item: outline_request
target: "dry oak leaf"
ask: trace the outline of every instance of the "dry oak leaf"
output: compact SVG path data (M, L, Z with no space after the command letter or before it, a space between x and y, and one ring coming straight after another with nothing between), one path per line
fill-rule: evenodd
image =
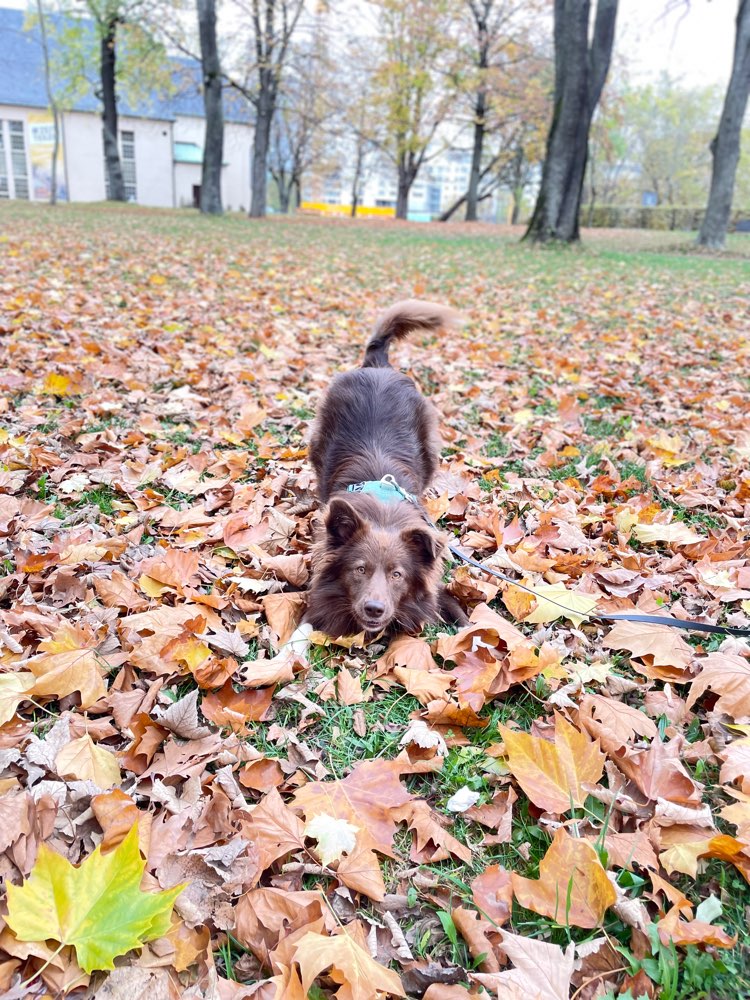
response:
M724 712L736 722L750 722L750 662L741 656L715 651L699 661L702 668L701 673L693 680L687 700L687 709L691 708L700 696L710 689L719 695L713 711Z
M19 704L26 699L26 694L34 688L36 681L35 675L27 670L22 672L0 674L0 726L11 720L15 714Z
M406 997L399 975L375 961L365 949L352 938L345 928L341 928L341 933L330 937L312 932L305 934L297 943L293 955L293 961L299 966L302 985L306 996L317 977L327 970L327 976L343 987L335 994L345 1000L377 1000L381 996Z
M348 820L360 829L366 829L371 846L381 854L393 856L393 837L399 820L394 816L415 798L402 784L399 778L402 773L436 770L443 766L441 757L412 764L404 753L394 760L368 760L357 765L345 779L325 782L311 782L297 792L294 799L294 808L301 810L308 821L321 813Z
M689 665L695 652L676 631L665 625L624 621L619 621L604 639L602 644L607 648L628 650L634 656L640 658L650 657L655 667L668 667L683 672Z
M99 641L91 629L64 624L58 629L54 636L41 642L39 648L42 652L26 661L36 680L33 690L33 695L53 695L60 698L78 691L80 695L82 708L87 709L106 694L105 676L107 671L107 665L98 655L96 651Z
M121 784L122 778L119 766L114 754L96 745L88 734L73 740L61 749L56 757L55 766L60 776L77 780L92 780L100 789L105 790Z
M520 904L565 926L571 925L592 929L600 924L607 909L617 901L617 894L592 845L584 840L571 837L562 826L556 832L550 847L540 863L538 880L528 879L513 872L512 877L513 893Z
M657 726L648 716L620 700L599 695L586 694L580 703L578 721L592 738L598 738L605 749L615 749L619 746L628 745L638 736L654 739L658 736Z
M582 807L588 793L583 789L583 784L596 784L602 775L605 759L598 745L556 713L554 742L511 730L503 726L498 727L505 744L508 768L527 796L537 807L555 813L563 813L574 807Z
M258 852L260 872L264 871L280 858L298 850L304 850L305 831L303 822L283 802L277 790L273 787L248 816L242 815L241 835L251 841Z

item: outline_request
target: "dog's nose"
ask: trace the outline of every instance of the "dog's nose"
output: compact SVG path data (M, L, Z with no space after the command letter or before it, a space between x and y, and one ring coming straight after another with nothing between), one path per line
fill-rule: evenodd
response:
M364 604L364 612L370 619L375 620L380 618L385 611L385 606L382 602L371 601Z

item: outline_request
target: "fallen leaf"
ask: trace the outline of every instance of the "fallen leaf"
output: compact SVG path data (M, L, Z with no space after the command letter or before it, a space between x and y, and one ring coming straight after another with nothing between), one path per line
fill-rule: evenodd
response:
M595 784L602 775L605 759L597 744L574 728L562 716L555 714L555 742L542 739L501 726L499 730L505 744L509 769L527 796L537 807L553 812L564 813L573 807L583 806L587 793L583 787L585 783Z
M43 941L50 939L75 947L77 960L83 971L114 968L114 958L166 933L169 927L173 903L185 886L181 885L158 893L143 892L139 887L145 864L139 853L137 827L133 827L121 844L106 856L97 848L77 868L42 843L37 861L28 879L20 886L10 884L6 887L8 911L6 921L19 941Z
M514 872L512 876L513 894L522 906L548 917L565 926L571 925L586 928L599 926L607 909L616 902L617 896L614 888L601 864L594 848L585 840L572 838L562 826L556 831L552 844L539 864L539 880L525 878Z

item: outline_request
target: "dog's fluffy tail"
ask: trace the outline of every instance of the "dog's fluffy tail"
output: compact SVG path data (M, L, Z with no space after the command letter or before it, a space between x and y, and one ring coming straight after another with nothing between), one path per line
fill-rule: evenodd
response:
M449 307L426 301L416 300L407 300L396 303L383 313L377 321L372 335L367 345L362 367L386 367L390 365L388 353L391 342L403 338L414 330L435 331L441 328L455 329L460 325L461 317L456 311Z

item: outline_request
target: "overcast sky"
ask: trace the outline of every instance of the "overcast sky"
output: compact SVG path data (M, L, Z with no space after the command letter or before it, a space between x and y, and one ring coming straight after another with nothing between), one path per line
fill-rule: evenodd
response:
M738 6L737 0L689 0L689 9L675 12L667 16L659 14L667 4L662 0L620 0L616 41L616 49L630 66L631 77L640 81L657 76L664 69L688 85L719 83L725 86L729 78L734 41L734 22Z
M620 0L615 51L623 56L635 83L655 78L664 70L688 85L719 83L725 86L729 77L734 39L734 22L738 5L737 0L685 0L685 8L664 17L660 11L679 0ZM0 5L24 9L27 5L26 0L0 0Z

